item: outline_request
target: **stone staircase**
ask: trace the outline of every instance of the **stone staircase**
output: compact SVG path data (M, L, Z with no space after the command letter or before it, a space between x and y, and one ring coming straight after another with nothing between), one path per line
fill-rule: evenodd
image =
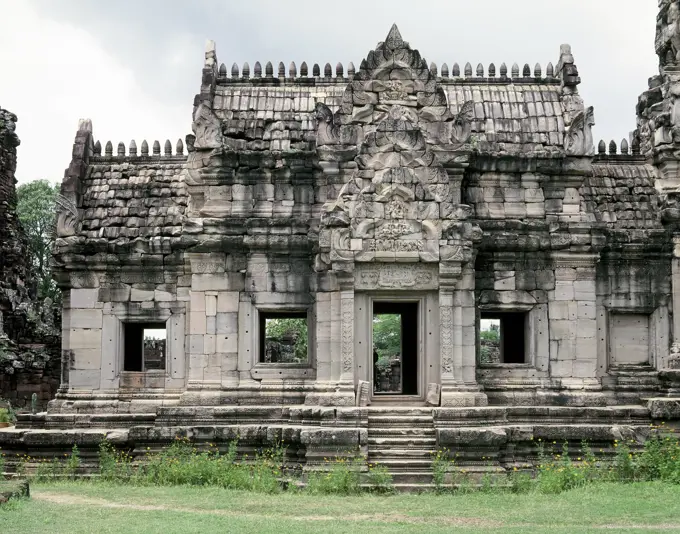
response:
M368 413L368 463L385 465L392 476L394 487L399 491L425 490L432 485L432 457L436 450L436 438L431 408L371 407Z

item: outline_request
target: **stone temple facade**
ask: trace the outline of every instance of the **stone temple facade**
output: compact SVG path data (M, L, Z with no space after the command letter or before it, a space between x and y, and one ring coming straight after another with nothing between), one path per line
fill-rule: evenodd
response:
M200 90L193 106L193 133L175 144L102 144L94 139L91 121L81 121L65 178L54 257L64 295L62 386L46 413L22 417L16 429L0 434L0 445L11 451L80 444L85 452L104 436L137 451L169 441L178 433L219 444L239 436L244 449L284 439L290 460L313 469L324 456L355 449L417 482L427 481L431 451L445 447L460 454L460 465L503 468L529 465L535 457L534 439L590 441L607 456L615 439L644 438L653 419L679 417L676 360L680 316L672 312L680 303L680 2L662 0L656 46L662 68L638 103L638 129L620 144L593 144L594 111L578 96L579 74L569 45L562 45L557 63L546 67L431 66L402 38L396 25L356 68L283 65L228 67L218 62L213 42L207 46ZM394 389L379 391L372 325L377 314L400 315L400 374ZM306 327L306 354L283 362L266 354L269 321L296 321ZM501 354L491 363L480 358L482 327L488 322L499 324ZM147 340L150 331L160 332L162 343Z

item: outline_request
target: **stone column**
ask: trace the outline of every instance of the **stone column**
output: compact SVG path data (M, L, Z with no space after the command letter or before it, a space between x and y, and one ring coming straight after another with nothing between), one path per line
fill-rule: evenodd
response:
M671 352L674 358L678 358L677 364L680 368L680 234L673 235L673 249L671 277L672 298L673 320L673 342Z

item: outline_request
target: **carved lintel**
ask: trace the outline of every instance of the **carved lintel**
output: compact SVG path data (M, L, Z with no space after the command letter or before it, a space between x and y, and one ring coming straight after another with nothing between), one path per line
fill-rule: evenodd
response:
M385 264L357 264L355 274L355 289L360 290L427 290L438 289L438 279L436 266L421 264Z

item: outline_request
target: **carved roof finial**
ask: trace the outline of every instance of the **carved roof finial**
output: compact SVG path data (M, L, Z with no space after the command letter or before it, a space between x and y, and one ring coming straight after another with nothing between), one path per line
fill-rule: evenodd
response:
M519 76L519 65L516 63L514 63L511 69L511 76L514 78L518 78Z
M632 153L635 157L636 156L640 155L640 141L639 136L636 131L633 135L632 144Z
M332 76L332 68L330 64L330 63L327 62L324 67L324 77L329 78Z
M546 76L549 77L554 77L554 67L552 63L553 62L549 62L546 69Z
M454 63L451 74L452 77L460 77L460 67L458 63Z
M184 145L182 140L181 138L177 140L176 147L176 154L179 155L183 155L184 147Z
M119 142L117 149L117 155L120 157L124 157L125 155L125 145L123 142Z
M598 146L598 153L602 155L606 154L606 144L604 140L600 140Z
M620 149L621 147L621 154L627 155L629 152L629 144L627 139L623 138L621 142Z
M95 143L94 148L94 155L96 156L100 156L102 147L101 148L101 143L99 140Z
M231 77L234 78L238 78L239 76L239 69L238 65L234 62L231 68Z
M262 70L261 63L258 61L257 61L254 66L254 77L256 78L260 78L262 75Z
M355 67L352 61L348 65L347 71L348 77L352 77L355 75L356 71Z
M278 77L283 78L285 77L285 67L283 62L279 62L278 69Z
M149 154L149 149L148 142L145 140L143 140L141 147L141 155L144 156L148 156Z
M476 76L479 77L483 77L484 75L484 68L482 64L480 63L479 63L476 69Z
M441 76L444 78L448 78L449 76L449 68L446 62L442 64L441 69Z
M341 62L338 62L335 67L336 77L343 78L344 68Z
M508 71L506 63L502 63L500 67L500 76L504 78L507 77L507 71Z
M268 61L265 66L265 77L270 78L274 77L273 76L273 66L271 62L272 61Z
M386 38L385 43L388 47L393 48L399 48L403 47L404 43L403 39L397 26L395 22L392 26Z
M436 77L437 75L437 67L435 63L433 62L431 62L429 68L430 72L433 77Z
M496 67L494 63L489 64L488 75L490 77L495 77L496 75Z
M320 68L318 64L319 63L315 63L312 68L312 75L315 77L320 77Z
M471 77L472 75L472 67L470 63L468 61L465 66L464 73L465 77Z
M167 156L171 156L172 154L172 146L170 141L169 139L165 141L164 148L164 155Z
M106 145L105 146L105 156L109 156L109 157L113 155L113 146L111 141L107 141Z
M227 75L227 68L225 64L223 63L221 63L219 67L219 76L222 77L226 77Z
M617 151L617 145L615 141L613 140L612 140L609 145L609 154L612 155L616 155Z
M303 77L307 77L308 75L308 67L305 61L303 61L300 68L300 76Z
M531 70L529 65L528 63L524 65L523 70L523 77L527 78L531 76Z
M297 69L296 65L294 61L291 61L290 65L289 66L289 77L292 78L296 78L297 76Z
M158 140L155 140L152 146L153 154L153 155L158 156L160 155L161 149L160 144Z

